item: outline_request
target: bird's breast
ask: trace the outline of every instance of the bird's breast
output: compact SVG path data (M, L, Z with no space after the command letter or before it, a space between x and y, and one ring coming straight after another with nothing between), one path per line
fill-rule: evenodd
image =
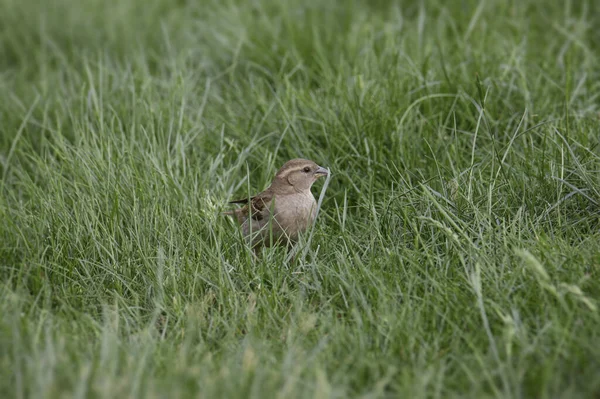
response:
M275 217L280 226L290 235L294 237L300 232L306 230L314 220L316 213L316 202L312 193L307 194L301 193L277 197L275 203Z

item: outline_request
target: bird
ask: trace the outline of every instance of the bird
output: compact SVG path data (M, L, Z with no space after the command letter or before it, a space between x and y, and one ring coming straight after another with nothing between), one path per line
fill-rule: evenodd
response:
M318 178L329 175L329 170L310 160L298 158L288 161L279 169L268 188L253 197L230 201L229 204L241 204L245 206L223 213L234 217L241 226L243 236L252 247L255 252L262 247L270 247L276 245L283 245L291 248L298 240L299 234L307 230L315 220L317 209L317 203L311 191L312 185Z

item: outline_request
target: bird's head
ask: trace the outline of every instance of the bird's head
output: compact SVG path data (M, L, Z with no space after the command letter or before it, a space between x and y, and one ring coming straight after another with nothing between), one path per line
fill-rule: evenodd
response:
M319 177L328 175L329 171L312 161L304 159L292 159L284 164L279 170L276 175L273 183L283 187L292 187L295 191L302 192L300 191L310 190L312 185Z

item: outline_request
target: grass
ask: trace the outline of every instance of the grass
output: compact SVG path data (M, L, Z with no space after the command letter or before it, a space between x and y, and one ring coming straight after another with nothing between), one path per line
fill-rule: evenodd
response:
M591 398L600 395L600 134L600 13L595 1L457 1L418 2L285 0L221 1L0 0L0 259L0 396L17 398L92 397L224 397ZM299 156L311 158L334 172L305 258L298 264L287 263L283 251L270 249L255 263L232 222L218 215L228 199L262 190L284 160Z

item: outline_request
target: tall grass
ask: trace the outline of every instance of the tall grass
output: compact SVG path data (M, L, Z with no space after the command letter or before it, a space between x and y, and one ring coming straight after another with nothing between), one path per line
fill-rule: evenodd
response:
M600 392L600 148L599 8L593 1L438 1L419 2L286 0L202 1L0 0L0 303L0 396L5 397L272 397L551 398L596 397ZM287 262L285 252L274 248L255 261L232 222L218 215L229 198L263 190L283 161L302 155L332 169L332 177L306 257L297 263Z

